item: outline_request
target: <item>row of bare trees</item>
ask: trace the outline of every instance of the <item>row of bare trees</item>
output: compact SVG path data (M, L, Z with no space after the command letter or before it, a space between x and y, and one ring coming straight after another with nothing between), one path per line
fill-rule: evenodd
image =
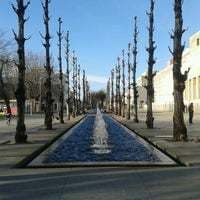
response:
M116 114L129 119L131 118L131 87L133 90L133 114L135 122L139 122L138 115L138 109L137 100L139 96L138 93L136 78L137 62L137 41L138 35L137 20L137 16L134 19L134 38L132 50L133 59L133 63L131 63L131 43L128 44L127 59L127 63L125 62L124 53L124 49L122 55L122 82L120 82L120 60L118 57L118 64L116 70L112 69L111 74L109 81L107 85L107 98L110 98L107 101L109 105L107 106L110 111ZM174 8L175 22L174 26L173 33L171 37L173 41L173 50L169 49L173 57L173 69L174 91L173 93L174 97L174 105L173 126L173 130L174 140L178 141L182 140L187 141L187 129L185 125L184 118L184 105L183 94L185 87L185 83L189 70L184 72L183 75L181 71L182 63L182 54L184 49L184 45L182 45L182 35L184 34L182 12L183 0L174 0ZM154 67L156 61L154 57L154 53L156 49L154 38L154 14L155 2L154 0L150 0L150 9L147 13L148 18L149 22L148 31L149 38L148 47L145 49L148 53L148 66L147 75L145 76L146 82L145 86L147 93L147 107L146 122L147 128L151 129L154 128L154 122L153 111L152 106L154 98L154 84L153 80L156 74ZM127 86L126 84L125 70L127 65ZM131 72L133 77L131 82ZM122 88L122 93L120 92L120 88Z
M34 72L36 74L43 68L36 68L35 63L33 64L34 66L29 69L27 59L25 48L25 41L31 38L25 38L25 23L29 20L25 18L26 11L30 5L30 1L20 0L16 0L16 5L12 4L12 7L17 16L18 22L18 33L13 31L17 47L17 58L9 59L1 59L0 76L0 84L1 92L7 108L9 107L9 103L8 88L5 89L5 76L3 76L5 66L13 65L17 69L15 95L17 103L17 124L15 137L16 143L23 143L27 141L26 127L25 122L25 103L28 95L32 98L33 96L41 101L41 85L40 88L40 93L35 96L33 95L33 91L38 91L38 83L42 85L40 77L33 76ZM67 114L67 119L70 120L70 116L76 117L78 115L85 112L90 102L90 88L84 69L81 75L81 69L77 57L73 53L73 63L71 67L70 56L69 32L68 30L65 39L66 75L63 71L62 54L62 42L64 38L62 30L62 19L58 18L58 30L57 34L58 38L58 54L59 76L59 115L60 123L64 123L64 109L66 106ZM42 0L43 15L43 19L45 30L45 34L40 34L44 41L43 45L45 49L45 63L43 72L45 80L44 82L45 100L45 106L44 110L45 114L45 118L44 122L47 130L52 130L53 104L53 92L52 94L53 86L52 80L55 73L53 67L50 49L51 45L51 33L49 25L50 19L49 8L51 1L49 0ZM2 52L6 45L6 44L0 48Z
M131 110L132 108L132 113L134 113L134 121L138 123L139 122L138 115L137 103L138 99L138 90L136 81L137 59L137 42L138 32L137 21L137 17L135 17L134 20L134 29L133 40L133 44L132 46L130 42L128 45L127 56L127 60L126 62L125 55L125 50L122 50L122 58L118 57L117 60L117 64L115 68L111 70L111 75L108 82L107 87L107 110L112 112L119 116L126 117L128 120L131 119ZM132 104L131 102L131 97L132 96L134 96ZM131 56L133 59L133 63L131 63ZM134 105L135 106L131 108L131 104ZM131 95L131 90L133 94ZM132 78L131 76L132 73Z

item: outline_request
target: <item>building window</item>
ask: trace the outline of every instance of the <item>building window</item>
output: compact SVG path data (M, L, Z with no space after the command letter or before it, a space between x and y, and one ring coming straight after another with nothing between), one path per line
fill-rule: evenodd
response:
M200 41L198 37L197 42L197 46L199 46L200 45Z

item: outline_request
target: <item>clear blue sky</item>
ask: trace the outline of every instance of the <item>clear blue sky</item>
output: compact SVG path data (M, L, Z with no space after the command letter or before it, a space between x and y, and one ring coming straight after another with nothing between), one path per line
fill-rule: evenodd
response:
M77 52L81 65L87 72L93 80L91 83L93 89L98 89L105 86L101 83L103 78L109 76L111 68L115 65L117 56L121 55L121 49L127 49L128 42L132 41L132 35L133 29L132 24L134 15L137 15L139 20L139 45L138 68L138 76L147 69L147 54L145 50L148 40L146 27L148 22L145 10L149 9L149 0L52 0L50 6L51 24L50 28L53 36L51 51L56 60L57 54L57 37L56 33L57 29L57 21L58 17L62 17L63 21L63 30L70 30L70 38L71 48ZM155 53L155 57L157 58L156 69L163 68L170 57L168 47L172 44L169 33L173 27L174 22L173 7L173 0L156 0L155 15L155 40L158 47ZM43 52L39 31L43 32L44 28L42 17L42 10L40 0L31 0L31 4L26 15L31 17L26 26L26 34L32 36L30 40L26 43L26 48L35 52ZM185 0L184 7L184 26L189 29L184 35L184 41L187 42L190 35L200 30L200 1L196 0ZM11 30L12 28L16 29L16 17L11 8L10 4L16 0L0 0L0 29L7 31L9 37L13 37ZM96 79L98 83L94 83Z

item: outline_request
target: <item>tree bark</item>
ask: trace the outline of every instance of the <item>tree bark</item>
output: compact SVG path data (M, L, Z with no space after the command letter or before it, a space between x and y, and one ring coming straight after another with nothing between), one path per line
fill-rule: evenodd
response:
M112 70L111 73L111 110L113 114L114 112L114 70Z
M137 22L137 18L135 15L134 22L134 38L133 55L133 97L134 113L134 120L137 124L139 122L138 117L138 97L139 97L137 88L136 77L137 61L137 41L138 33Z
M119 99L118 91L119 87L118 89L118 67L116 64L115 69L115 114L118 115L119 113L119 100L118 97Z
M118 68L117 66L118 70L118 109L119 107L118 115L121 116L122 114L122 106L121 91L121 70L120 59L118 56Z
M130 98L131 100L130 91L131 87L130 78L131 68L130 57L131 45L129 42L128 47L128 87L127 102L127 113L126 117L129 121L131 117L131 111Z
M122 54L122 86L123 90L122 95L122 117L123 117L127 116L125 115L126 111L126 107L125 109L126 105L126 101L125 97L126 99L125 92L126 85L125 80L125 61L124 54L125 54L123 49Z
M85 74L85 70L83 70L83 80L82 78L83 84L83 88L82 86L83 94L83 99L82 110L85 115L86 100L86 85Z
M63 79L62 62L62 38L63 40L62 32L61 28L62 22L61 18L58 19L59 27L59 31L57 32L58 38L58 42L59 54L58 58L59 66L59 71L60 87L60 108L59 115L60 123L63 124L64 122L64 96Z
M44 4L43 2L42 5L44 13L44 17L45 33L46 31L45 36L40 35L42 36L42 37L45 41L45 43L43 43L44 48L45 46L46 56L46 61L45 68L47 73L47 77L44 86L45 84L45 90L46 94L45 101L45 125L47 130L52 130L52 120L53 110L52 103L53 105L52 94L52 83L51 79L52 71L53 71L51 66L50 55L50 39L51 39L49 31L49 23L50 19L49 14L49 6L50 0L44 0Z
M25 123L25 103L26 99L25 92L25 72L26 68L25 59L25 42L26 40L24 36L24 25L27 20L24 16L26 10L30 3L29 0L25 5L23 0L17 0L17 7L13 6L12 4L13 9L17 15L18 17L18 28L19 26L18 36L13 30L15 37L15 39L18 45L18 49L17 51L18 57L18 61L17 65L18 69L18 79L17 88L15 94L17 102L17 122L15 138L16 143L25 143L27 140L26 128Z
M67 96L67 119L70 120L71 111L70 100L70 77L69 62L69 31L67 31L67 35L65 39L66 41L66 62L67 66L66 73L66 80Z
M154 97L154 92L153 79L155 75L155 74L153 71L153 67L155 63L154 54L154 52L156 48L154 44L155 44L155 41L153 40L154 26L154 7L155 3L154 0L151 0L150 12L148 13L147 11L147 14L149 18L149 29L148 27L149 35L149 46L147 49L148 55L149 53L148 64L148 73L146 78L147 80L147 87L146 85L147 93L147 109L146 122L147 128L152 129L154 128L154 120L152 106L153 101Z
M78 65L78 113L80 116L81 106L81 85L80 72L81 68L80 70L80 65Z
M73 82L73 116L75 119L76 115L76 111L77 113L76 108L76 60L75 53L73 50L73 78L72 76Z
M173 56L173 69L174 89L174 105L173 126L173 132L174 140L177 141L183 140L186 141L187 139L187 129L185 125L184 118L184 105L183 94L185 87L185 82L187 79L187 75L189 71L187 71L183 74L181 73L182 61L182 54L184 49L184 45L182 45L182 36L185 31L183 28L182 8L183 0L175 0L174 2L175 22L174 34L171 36L173 40L173 50L172 54Z

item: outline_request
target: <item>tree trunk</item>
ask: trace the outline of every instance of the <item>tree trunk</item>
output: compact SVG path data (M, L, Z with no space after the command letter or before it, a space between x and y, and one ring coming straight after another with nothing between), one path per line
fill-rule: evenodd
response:
M67 35L65 39L66 39L66 62L67 66L66 75L66 80L67 96L67 119L70 120L71 109L70 102L70 78L69 63L69 31L67 31Z
M60 108L59 115L60 123L63 124L64 122L64 118L63 120L64 114L64 96L63 79L62 62L62 40L63 36L62 38L61 26L62 22L61 18L58 19L59 25L59 31L57 32L58 38L59 43L58 41L59 54L58 58L59 66L59 71L60 87Z
M120 59L118 56L118 106L119 110L118 113L120 117L122 114L122 106L121 91L121 70Z
M125 90L126 86L125 81L125 62L124 53L124 49L122 52L122 58L123 56L122 61L122 86L123 90L122 95L122 117L125 117L126 109L125 110L126 104L126 102L125 97L126 99L125 94Z
M119 101L118 96L119 98L118 91L118 67L116 64L115 71L115 114L118 115L119 113Z
M134 18L135 23L134 28L134 38L133 55L133 97L134 101L133 99L134 111L134 120L137 124L139 122L138 117L138 97L139 97L137 88L136 77L137 61L137 38L138 34L137 21L137 17Z
M113 114L114 112L114 70L112 70L111 73L111 110Z
M173 132L174 140L177 141L183 140L186 141L187 139L187 129L185 125L184 118L184 107L183 94L185 87L185 82L187 79L187 75L189 71L186 71L184 75L181 73L182 61L182 54L184 49L184 45L182 45L182 36L185 31L183 28L182 9L183 0L175 0L174 8L175 16L175 22L174 35L171 36L173 40L173 53L172 51L173 57L173 69L174 89L174 105L173 126Z
M127 113L126 117L129 121L131 117L130 110L131 112L130 101L131 98L130 93L131 85L130 80L130 76L131 68L130 57L131 45L129 42L128 47L128 87L127 102Z
M25 72L26 68L25 59L25 42L26 40L24 36L24 25L26 21L24 16L27 8L30 3L29 0L25 6L23 0L18 0L17 2L17 6L16 8L13 4L12 6L14 10L18 17L18 24L19 30L18 35L14 32L16 43L17 41L18 47L18 51L17 49L18 57L18 65L17 63L18 71L18 79L17 88L15 94L17 102L17 124L15 138L16 143L25 143L27 140L26 127L24 122L25 120L25 103L26 99L25 94Z
M75 119L76 115L76 60L75 53L73 50L73 78L72 76L73 82L73 116Z
M80 76L80 72L81 68L80 70L80 65L78 65L78 113L80 116L81 106L81 82L80 84L81 81Z
M154 97L154 92L153 79L155 75L155 74L153 71L153 67L155 63L154 56L154 52L156 48L154 45L155 43L155 41L153 41L154 25L154 7L155 3L154 0L151 0L150 13L146 13L149 17L149 29L148 27L149 35L149 46L147 49L148 55L149 53L148 64L148 73L146 78L147 80L147 87L146 85L147 93L147 109L146 122L147 128L152 129L154 128L154 120L152 108L152 105Z
M107 83L107 87L106 98L106 109L108 113L110 110L110 77Z
M46 32L45 36L43 36L41 35L45 42L43 45L45 47L46 55L46 61L45 68L47 73L47 77L44 85L45 85L46 94L45 101L45 125L47 130L52 130L52 120L53 110L52 103L53 105L52 94L52 84L51 79L52 69L50 59L50 39L51 39L49 31L49 19L50 21L49 12L49 6L50 0L44 0L44 4L43 2L42 5L44 12L44 18L45 32Z
M86 85L85 74L85 70L83 70L83 81L82 79L83 83L83 88L82 86L83 94L83 99L82 110L85 115L85 110L86 104L85 106L86 102Z

